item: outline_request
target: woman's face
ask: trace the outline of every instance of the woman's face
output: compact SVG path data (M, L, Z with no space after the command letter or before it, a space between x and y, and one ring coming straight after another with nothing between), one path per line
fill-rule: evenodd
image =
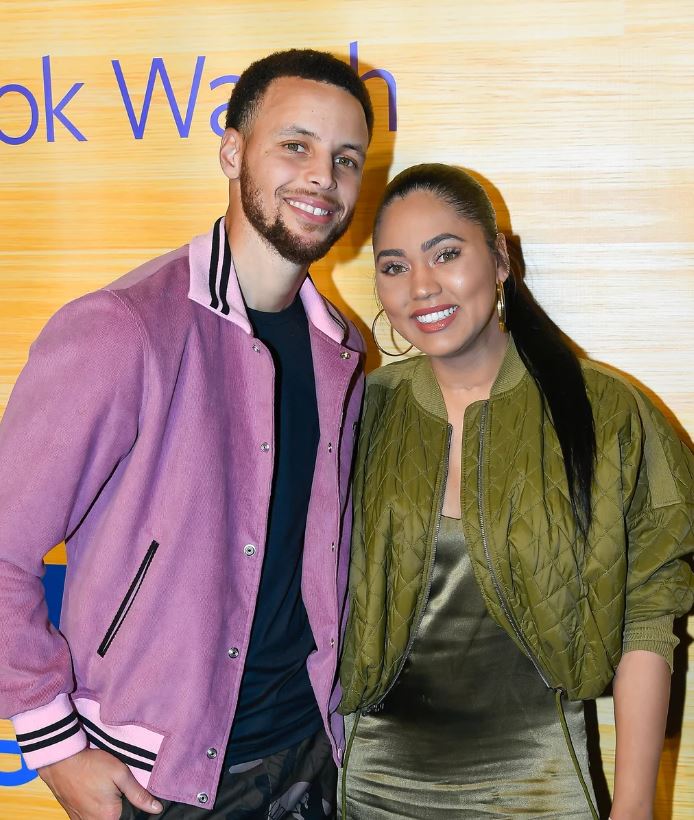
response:
M419 350L432 357L450 357L465 353L485 344L496 334L501 334L496 311L497 294L496 281L504 282L508 274L506 267L489 249L481 226L459 216L454 208L429 191L415 191L402 198L394 199L383 213L374 240L377 294L393 327ZM499 251L505 262L506 250L502 237Z

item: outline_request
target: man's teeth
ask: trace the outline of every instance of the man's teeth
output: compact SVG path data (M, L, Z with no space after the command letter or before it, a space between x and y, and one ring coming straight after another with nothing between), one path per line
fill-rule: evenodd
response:
M418 322L426 324L433 323L444 319L452 315L458 308L458 306L454 306L443 310L421 315L415 317Z
M289 200L289 203L293 206L310 214L324 216L328 215L331 211L320 208L312 206L306 203L301 202L292 200Z

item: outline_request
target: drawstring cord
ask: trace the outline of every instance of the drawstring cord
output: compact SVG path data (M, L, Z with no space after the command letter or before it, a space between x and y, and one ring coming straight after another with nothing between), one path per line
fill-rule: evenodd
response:
M342 820L346 820L347 815L346 810L346 779L348 762L353 742L361 714L361 710L357 710L353 726L347 743L343 760L341 790L341 808Z
M576 755L567 724L563 708L562 700L563 692L561 689L555 689L555 703L566 742L575 770L581 785L593 818L599 820L599 815L595 807Z

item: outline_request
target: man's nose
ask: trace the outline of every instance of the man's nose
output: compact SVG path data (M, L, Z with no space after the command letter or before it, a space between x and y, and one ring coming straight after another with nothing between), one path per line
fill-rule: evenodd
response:
M335 172L335 167L332 156L327 156L322 154L316 153L313 157L308 170L308 181L312 184L324 190L329 190L336 187Z

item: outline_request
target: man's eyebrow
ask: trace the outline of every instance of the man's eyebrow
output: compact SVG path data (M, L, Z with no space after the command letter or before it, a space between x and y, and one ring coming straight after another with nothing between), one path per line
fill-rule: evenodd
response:
M401 249L384 249L379 252L376 257L377 262L382 256L388 256L405 257L405 251Z
M421 246L421 250L425 252L429 250L441 241L449 239L454 239L462 242L466 241L464 239L458 236L451 233L442 233L424 242Z
M366 153L365 149L361 145L348 143L344 143L341 147L342 150L349 150L353 151L363 157L365 157Z
M314 132L295 124L282 129L278 132L280 137L305 136L320 142L322 141L320 136ZM365 157L366 151L363 145L351 143L345 143L340 146L340 150L350 150L358 153L361 157Z
M278 131L280 136L293 136L297 135L306 136L316 140L320 142L320 137L316 133L297 125L291 125Z

